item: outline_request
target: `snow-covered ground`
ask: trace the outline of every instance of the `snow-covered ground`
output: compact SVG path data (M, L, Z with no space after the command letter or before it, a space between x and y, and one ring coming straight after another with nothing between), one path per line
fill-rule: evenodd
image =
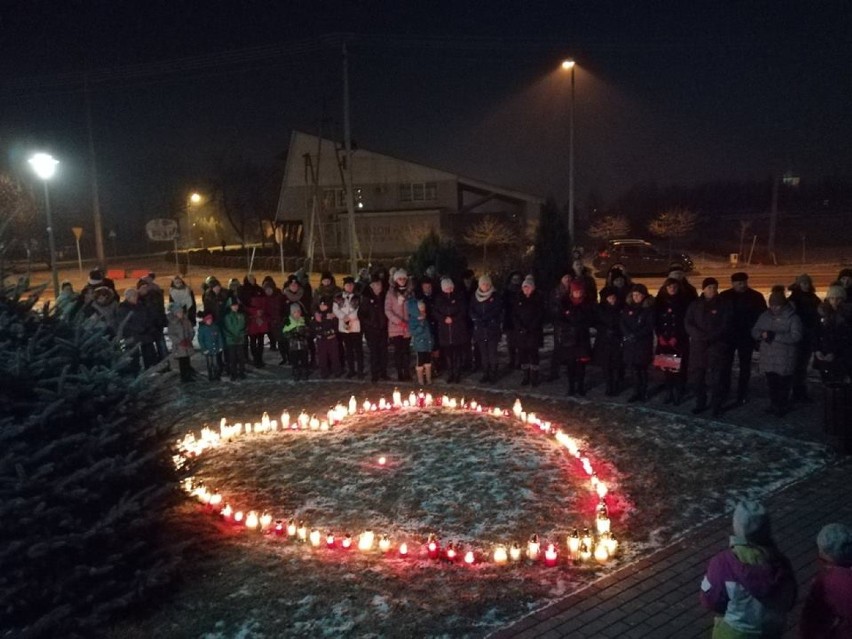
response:
M316 549L226 523L190 503L180 513L209 550L186 568L186 583L150 617L117 627L115 636L242 637L403 637L480 636L666 544L689 529L728 510L738 497L758 496L801 477L823 464L823 447L722 423L687 419L650 410L522 395L523 405L583 441L598 474L612 486L613 529L622 542L620 555L607 565L546 567L526 562L501 567L485 561L472 567L432 561L421 556L385 559L352 551ZM306 525L356 534L367 527L416 546L430 531L485 552L496 543L522 542L533 532L564 545L564 535L574 527L593 524L594 500L579 464L549 439L510 419L436 411L360 417L330 432L291 432L246 438L201 456L195 473L229 500L272 512L276 517L305 519ZM274 417L284 409L321 413L353 394L377 400L381 393L368 385L337 382L299 384L279 381L230 386L203 386L169 404L168 410L179 414L185 431L216 424L221 416L233 421L257 420L265 409ZM516 392L476 393L476 401L511 408ZM386 466L376 464L379 454L388 457ZM380 389L389 399L392 385Z

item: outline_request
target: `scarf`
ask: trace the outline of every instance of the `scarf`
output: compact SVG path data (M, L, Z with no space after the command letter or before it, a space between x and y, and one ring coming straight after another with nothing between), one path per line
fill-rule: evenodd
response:
M482 302L486 301L492 296L494 292L493 288L486 292L482 292L478 287L475 293L476 301Z

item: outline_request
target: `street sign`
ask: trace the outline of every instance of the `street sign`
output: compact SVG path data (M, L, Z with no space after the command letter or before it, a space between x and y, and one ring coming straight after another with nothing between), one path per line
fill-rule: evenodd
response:
M283 245L284 235L284 228L280 225L276 225L274 232L275 240L279 245Z
M83 233L83 228L81 227L72 227L72 231L78 243L81 238Z
M177 222L171 219L161 218L151 220L146 224L145 228L149 239L153 241L174 241L177 236Z

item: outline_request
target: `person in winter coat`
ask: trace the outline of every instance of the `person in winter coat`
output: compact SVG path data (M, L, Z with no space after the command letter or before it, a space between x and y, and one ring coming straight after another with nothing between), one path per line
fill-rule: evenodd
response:
M172 344L172 354L178 362L181 381L185 383L193 381L192 370L190 364L190 358L194 351L192 342L195 332L192 324L186 316L186 312L181 304L173 302L169 305L168 326L168 334Z
M224 322L224 318L228 310L228 298L217 278L210 276L205 279L205 289L202 295L202 299L203 311L205 315L209 314L213 316L213 322L218 327L220 335L223 335ZM227 350L223 348L223 353L217 355L217 362L220 370L226 370L230 367L226 366ZM223 346L224 348L224 336L223 338Z
M504 308L503 321L503 325L507 338L507 349L509 357L508 370L510 371L520 367L520 361L518 355L517 334L514 328L512 315L515 301L522 294L521 287L524 276L520 271L513 271L509 275L505 289L503 299Z
M852 303L852 268L844 268L839 272L836 283L845 289L847 302Z
M721 292L718 297L730 305L732 316L732 328L730 334L730 361L722 367L722 386L726 395L730 388L732 380L732 367L735 354L738 360L739 373L736 399L738 406L747 403L753 355L755 344L751 331L758 318L767 308L766 301L762 293L749 287L747 273L737 272L731 276L732 287Z
M398 381L411 381L410 364L410 344L411 338L408 327L408 319L406 302L411 295L408 284L408 276L406 271L400 268L394 272L390 288L386 294L385 303L385 311L388 321L388 334L390 342L393 347L394 359Z
M823 383L844 383L852 379L852 304L847 303L846 292L842 286L836 284L830 286L825 300L818 309L820 318L815 345L814 366L819 370Z
M266 276L262 283L262 288L265 296L266 308L266 313L269 326L269 330L267 334L271 351L277 351L280 353L278 342L283 326L286 307L287 303L284 296L275 283L274 279L270 276Z
M696 415L708 408L708 389L713 417L722 414L725 397L721 373L728 360L730 347L731 313L729 305L718 296L718 281L710 276L702 282L702 295L690 304L686 312L685 327L690 339L690 357L688 374L694 386L696 397L696 404L692 411Z
M432 375L432 354L434 343L428 317L428 310L425 302L412 296L406 301L408 318L408 324L414 350L416 354L416 364L415 368L417 381L419 385L431 383Z
M771 535L769 517L763 505L754 501L744 501L737 505L733 515L733 535L730 539L729 548L720 552L711 559L700 587L700 602L706 608L716 613L712 639L749 639L759 637L781 637L785 630L787 614L795 604L797 592L795 576L790 562L778 549Z
M620 305L625 305L632 289L633 283L624 268L616 265L614 265L608 270L606 278L606 288L614 289L619 299ZM601 301L604 299L601 296Z
M148 314L150 319L157 357L157 361L167 360L168 350L165 342L164 331L168 324L166 314L164 292L153 280L152 273L137 281L137 290L139 294L139 303L145 305L148 309Z
M797 277L795 283L789 287L791 294L789 300L802 323L802 338L797 348L795 364L792 381L792 398L794 402L809 403L813 402L808 393L807 386L807 373L812 357L819 324L819 318L818 309L821 301L815 293L811 277L805 273Z
M433 344L433 348L431 360L432 364L432 373L434 377L438 376L444 364L443 357L439 347L438 322L434 316L433 310L436 297L434 280L427 275L420 279L418 286L415 289L415 295L417 299L424 302L426 307L427 319L432 334ZM431 266L428 270L435 270Z
M302 306L302 317L307 317L309 312L312 307L312 301L298 278L295 274L291 274L288 278L286 285L282 290L282 294L284 298L285 309L289 309L295 302ZM288 362L288 341L284 340L283 342L279 342L279 352L282 365Z
M107 277L105 277L101 268L94 268L89 273L89 277L86 284L81 290L81 296L88 290L94 291L97 287L105 286L114 294L115 300L118 304L120 300L113 280Z
M188 286L180 275L175 275L172 280L169 290L169 299L170 303L176 303L182 306L184 310L185 317L195 326L197 312L195 295L191 288Z
M852 635L852 529L845 525L832 522L821 529L817 537L817 544L821 566L805 600L802 610L799 625L799 636L803 639L849 639Z
M72 315L71 309L73 309L78 298L78 294L74 292L72 283L69 281L62 281L60 288L60 293L56 299L54 306L56 309L57 316L61 319L70 319Z
M198 338L199 346L205 358L208 377L208 381L220 381L222 372L222 361L221 354L224 349L220 328L215 322L212 314L200 312L201 321L198 327Z
M355 292L356 283L353 277L348 276L343 279L343 291L334 298L333 305L333 311L338 320L338 332L343 343L344 355L349 378L357 377L363 377L364 373L363 340L359 315L361 295Z
M238 379L245 379L246 316L241 310L241 306L238 297L234 296L230 298L228 305L229 311L224 315L222 331L226 350L228 354L226 359L228 364L229 377L233 380Z
M532 275L527 275L522 282L520 295L515 297L512 303L512 319L520 364L523 374L521 386L530 385L537 386L539 382L539 346L541 339L544 314L544 302L540 293L536 290L535 281Z
M596 313L593 301L597 296L597 291L589 298L589 289L582 279L576 279L570 283L570 294L567 305L563 310L560 324L562 356L567 366L568 382L568 395L576 395L585 396L585 378L586 366L591 360L591 329L594 325L596 320Z
M498 347L501 337L501 322L503 315L503 302L500 295L494 289L491 277L484 273L479 279L477 287L469 304L469 310L473 331L473 340L480 353L480 359L484 372L480 382L485 383L496 382L498 375Z
M124 350L130 353L132 370L139 371L139 355L141 354L143 367L147 369L157 363L157 355L154 343L156 335L156 326L148 308L139 301L138 289L130 288L125 291L124 300L119 304L118 315L118 330L117 337L123 344ZM135 351L138 346L139 352Z
M605 396L616 396L620 391L620 386L624 378L624 363L622 346L621 321L621 312L623 305L620 301L618 290L613 287L605 287L600 291L601 300L596 309L596 316L595 321L596 335L593 354L593 360L602 367L605 381Z
M634 284L629 297L621 312L621 320L620 325L622 337L624 365L632 371L634 380L634 392L627 401L631 402L643 402L647 399L648 381L648 369L653 360L654 340L654 298L648 294L647 286L641 284Z
M690 303L699 297L698 292L694 286L687 279L683 264L678 262L674 262L669 265L669 272L666 279L676 279L680 284L680 289Z
M467 340L465 344L461 345L460 349L463 355L462 362L462 370L475 372L480 370L481 364L480 354L472 340L472 324L468 314L466 314L464 320L467 329L466 332ZM470 301L478 287L478 282L473 269L465 269L462 273L462 284L459 291L464 298L465 308L469 309Z
M802 339L803 332L802 321L784 295L783 286L776 286L769 297L769 309L760 316L752 330L752 337L760 342L759 353L761 370L765 373L770 397L770 405L767 411L779 417L783 416L789 408L789 398L793 376L797 361L798 346Z
M673 278L668 278L655 300L655 330L657 338L656 354L676 356L680 368L664 369L666 391L665 404L679 404L684 396L688 367L689 339L685 327L685 317L690 301L682 291L680 282Z
M320 299L332 300L343 290L336 284L336 280L331 272L326 271L320 274L320 284L314 292L313 299L314 305L312 311L315 312L318 307Z
M370 373L372 382L388 379L387 373L388 357L388 319L385 313L386 291L380 275L376 273L371 278L370 284L362 293L359 308L359 320L368 346Z
M569 271L561 277L560 281L551 293L548 302L548 313L553 329L553 350L548 381L556 381L559 377L559 370L566 362L563 344L563 338L565 334L563 317L566 309L570 308L571 284L574 280L574 273Z
M333 312L331 300L324 297L319 297L317 307L311 320L310 325L312 335L315 341L317 362L320 374L324 380L331 376L338 377L342 370L337 328L338 321Z
M441 280L441 292L437 295L432 310L433 317L437 323L440 349L445 355L447 365L448 383L457 383L461 381L461 371L464 364L465 352L470 342L470 336L468 328L469 316L465 295L463 291L457 290L452 279L446 277Z
M116 301L114 292L105 286L100 286L93 290L93 299L89 308L89 312L84 322L84 327L98 327L102 328L107 336L111 337L115 336L118 326L118 309L119 305Z
M246 319L249 349L254 367L260 368L264 366L263 356L264 348L264 339L270 328L267 311L269 296L268 298L261 288L256 286L247 286L247 291L252 291L244 308L246 315Z
M311 340L310 329L307 324L304 315L304 307L299 302L295 302L290 305L288 319L282 330L283 339L287 344L287 350L292 368L294 380L308 379L310 372L309 365L309 344Z

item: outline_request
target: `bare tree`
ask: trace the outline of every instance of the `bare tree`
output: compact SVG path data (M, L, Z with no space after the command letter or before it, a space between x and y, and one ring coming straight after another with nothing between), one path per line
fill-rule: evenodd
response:
M647 229L654 235L668 240L668 250L670 255L672 251L672 246L674 239L680 239L689 236L695 228L697 221L697 217L695 213L687 209L679 208L674 208L660 213L657 217L650 222Z
M475 246L482 247L483 253L483 268L487 268L487 250L489 246L498 246L511 244L517 240L517 233L513 231L510 227L492 216L487 216L469 229L463 238L466 243Z
M264 232L264 220L268 220L273 207L270 191L272 172L252 162L238 159L232 162L220 164L214 183L215 195L225 216L237 234L243 246L251 238L258 238L264 246L267 238Z
M19 182L9 175L0 172L0 253L0 257L11 257L15 255L32 257L33 251L43 255L49 265L49 257L44 248L44 220L39 217L35 201L29 192L24 190Z
M428 222L420 222L418 223L411 223L402 230L402 237L407 246L414 248L420 245L429 234L434 232L440 239L443 239L440 229Z
M626 237L630 230L630 223L626 216L616 216L608 215L599 219L590 226L587 231L588 236L597 239L609 240Z

